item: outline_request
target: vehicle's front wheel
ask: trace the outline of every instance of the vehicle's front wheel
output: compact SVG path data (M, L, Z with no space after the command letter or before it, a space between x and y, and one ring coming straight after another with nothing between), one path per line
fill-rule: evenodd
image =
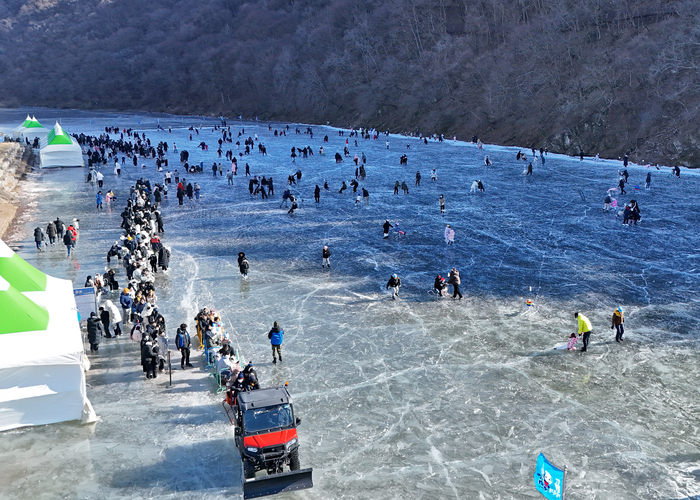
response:
M300 469L299 451L298 448L296 449L290 453L290 470L295 471Z
M255 476L255 464L251 460L245 459L243 460L244 476L247 479L254 478Z

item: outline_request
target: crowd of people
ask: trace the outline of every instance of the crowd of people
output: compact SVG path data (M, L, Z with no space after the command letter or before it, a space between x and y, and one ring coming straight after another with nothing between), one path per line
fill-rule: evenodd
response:
M151 185L149 180L139 180L132 188L122 217L123 239L113 245L108 254L108 264L113 257L122 261L129 283L120 296L124 322L133 321L136 329L156 331L151 340L157 340L157 319L151 328L153 310L157 312L154 283L156 273L169 267L170 250L161 244L160 236L163 232L163 223L158 206L167 198L169 184L176 183L178 203L182 206L184 198L199 199L201 188L197 182L192 183L168 169L168 143L163 141L153 145L145 133L108 128L100 137L80 136L80 143L89 148L90 168L88 179L103 189L104 175L94 168L113 160L115 175L119 176L127 156L137 168L141 158L155 160L157 170L164 173L162 184ZM231 168L214 161L211 170L214 178L223 178L225 171L229 186L237 174L239 161L246 155L251 155L256 146L259 154L267 156L267 149L256 135L245 138L243 128L237 135L244 143L245 151L237 141L238 155L229 150L224 155ZM63 238L69 253L76 247L78 229L77 218L64 232L58 219L48 224L45 233L40 226L34 231L37 248L55 244L56 238ZM369 190L361 184L367 177L367 155L354 154L355 178L341 181L340 194L349 189L348 183L356 197L354 205L369 204ZM273 178L268 175L252 174L250 164L245 162L245 171L249 193L253 198L260 194L263 201L274 196ZM300 204L299 190L302 177L301 168L288 175L280 207L289 207L288 214L294 214ZM208 334L217 323L216 318L200 313L196 322L198 347L208 350L214 345L225 343L227 339L216 340ZM440 297L447 296L448 287L453 286L453 299L462 299L459 273L454 266L445 279L439 274L435 279L431 292ZM379 139L380 134L374 130L351 130L342 151L335 154L336 161L342 163L344 158L351 157L350 138ZM176 336L177 349L182 353L181 367L191 367L189 356L191 344L186 324L182 324ZM623 224L634 225L641 220L639 203L632 198L617 215L623 217ZM104 275L95 275L94 284L97 289L111 291L117 286L114 269L108 269ZM212 131L219 134L217 155L222 158L224 144L233 143L231 126L213 126ZM179 152L183 170L188 173L203 173L204 163L189 165L189 152L184 150ZM106 324L115 323L113 308L106 304L99 314L105 336L111 334ZM533 176L533 161L538 158L537 151L532 147L532 158L519 151L515 159L527 165L523 174ZM291 147L291 160L313 157L312 147ZM396 221L393 225L387 219L383 226L384 239L388 239L391 228L399 238L405 235ZM394 273L385 287L392 289L392 299L398 298L401 279ZM244 253L240 252L237 259L242 278L247 278L250 266ZM449 247L455 243L455 230L448 223L444 235L445 242ZM409 194L409 185L404 181L395 180L392 192ZM609 189L603 210L615 211L619 208ZM626 168L620 174L618 189L624 195L629 174ZM470 189L471 193L485 193L484 182L475 178ZM324 245L322 252L322 268L330 267L330 249ZM445 196L441 193L438 202L441 215L446 213ZM321 185L316 184L313 191L315 202L320 203ZM110 189L104 197L108 205L117 199ZM275 131L274 137L287 137L288 127ZM544 166L547 153L546 148L539 148L539 158ZM404 153L400 158L400 165L408 165L408 155ZM217 353L220 358L210 362L226 363L226 355ZM491 158L487 155L483 161L486 167L494 166ZM645 188L650 189L651 173L646 173ZM102 206L102 189L96 197L98 209ZM207 140L202 140L198 147L208 152ZM421 173L416 171L415 186L420 187ZM437 181L436 167L430 173L431 182ZM190 131L199 136L201 128L190 127ZM144 361L144 370L156 376L147 366L152 366ZM324 157L327 151L322 145L318 153ZM427 137L420 136L421 144L427 144ZM145 347L143 360L151 355ZM323 190L329 190L328 182L324 180ZM443 136L433 136L436 141L443 141ZM209 327L200 321L208 317ZM311 129L304 132L313 137ZM114 337L122 333L115 329ZM171 150L178 151L174 142ZM341 137L346 131L339 131ZM329 142L327 135L324 144Z
M95 343L103 336L112 337L109 324L113 324L114 337L121 335L121 326L132 322L131 339L140 342L142 367L148 378L154 378L159 368L163 368L163 354L168 351L164 317L158 313L155 285L155 277L160 270L168 270L171 250L160 242L164 229L159 207L168 194L168 185L177 184L177 200L181 206L185 197L198 199L200 188L198 182L188 183L175 168L174 173L169 170L164 172L163 183L151 185L150 180L139 179L131 188L127 204L121 215L124 234L107 252L108 265L115 259L122 263L128 284L120 294L121 315L109 300L100 309L101 322ZM193 367L190 360L192 346L204 350L207 365L214 366L223 383L235 388L239 372L243 373L245 387L259 387L251 364L240 370L238 356L230 346L230 340L223 330L220 318L216 311L203 308L195 319L197 334L192 339L184 322L176 331L175 347L181 353L181 369ZM139 158L157 159L156 166L160 173L169 165L165 154L168 150L168 142L161 142L154 148L145 134L108 127L100 137L80 136L80 142L89 149L89 163L88 182L97 182L102 189L104 176L94 167L107 164L110 159L115 163L115 175L119 176L126 160L119 161L120 154L133 159L134 167L139 166ZM251 176L250 167L246 162L245 176L250 177L249 186L252 196L260 194L265 198L274 195L273 178ZM118 287L113 269L108 269L104 275L96 274L86 285L95 287L98 292L107 293ZM203 172L203 161L193 168L188 164L189 152L182 150L179 155L185 172L194 173ZM225 155L231 162L231 170L227 172L228 184L237 172L237 158L229 150ZM249 263L244 253L240 252L237 260L243 278L247 276ZM232 142L230 127L213 127L222 131L219 147L225 142ZM298 170L287 178L289 186L296 186L303 176ZM297 207L296 200L289 187L282 199L292 201L291 214ZM250 154L258 138L245 138L245 154ZM223 177L223 167L215 162L212 167L213 175ZM304 159L314 153L308 148L296 149ZM329 264L330 250L324 251L324 266ZM199 143L203 151L209 150L206 141ZM265 156L266 150L259 142L258 151ZM119 139L111 139L110 135L119 134ZM115 200L111 190L109 202ZM98 209L101 194L101 190L98 194ZM199 136L199 129L191 128Z
M75 250L79 235L79 219L75 218L71 223L66 226L64 222L58 216L55 221L49 221L45 229L38 225L34 230L34 240L38 251L43 251L52 247L62 241L67 250L67 257L71 257L71 252Z

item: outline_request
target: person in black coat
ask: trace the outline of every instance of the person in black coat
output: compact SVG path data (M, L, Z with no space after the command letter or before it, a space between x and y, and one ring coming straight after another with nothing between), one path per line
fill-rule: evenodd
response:
M330 250L327 246L324 246L322 252L322 257L323 259L322 264L322 268L326 266L327 265L329 269L330 267L330 263L329 259L331 255L331 251Z
M240 272L244 278L247 277L249 269L249 263L244 253L243 252L239 252L238 257L238 263Z
M254 371L250 371L245 377L243 383L245 391L251 391L256 390L260 388L256 373Z
M97 352L99 347L100 339L103 334L103 328L102 323L97 316L95 312L91 312L87 322L88 340L90 344L90 348L91 352Z
M100 315L100 319L102 323L104 333L107 338L112 338L109 327L111 321L110 312L103 307L99 307Z
M119 289L119 284L115 277L115 272L113 269L109 269L103 276L105 282L105 286L106 286L112 291Z
M65 227L65 226L58 216L55 222L54 223L56 230L56 231L58 238L63 238Z
M440 297L444 296L444 295L443 291L447 288L446 282L445 284L445 279L439 275L435 278L434 284L434 288Z
M141 344L141 363L148 379L152 378L156 378L156 364L157 354L150 338L146 336L143 337L147 340Z
M401 279L394 273L387 282L386 289L392 288L392 299L395 299L399 293L399 289L401 285Z
M72 233L68 231L64 234L63 239L64 245L66 246L68 254L67 253L68 257L70 257L73 244Z
M229 339L225 338L222 341L222 346L218 351L221 356L230 356L235 355L235 350L231 347Z
M393 227L387 219L383 225L383 237L384 239L388 239L389 237L389 229Z
M240 372L236 378L236 379L231 381L230 389L231 393L230 401L235 401L237 395L241 392L246 392L246 385L244 373Z
M629 207L630 210L629 219L634 225L638 224L636 223L641 220L640 209L636 200L630 200Z
M149 257L148 261L150 266L153 273L157 273L158 267L158 254L154 254Z
M107 263L110 263L112 257L116 257L119 259L121 258L119 254L119 246L117 242L111 246L111 247L107 254Z
M40 227L36 227L34 231L34 237L37 249L41 251L42 249L42 244L44 241L45 237L44 233Z
M49 244L54 245L56 241L56 229L55 224L51 221L50 221L47 226L46 231L46 235L47 235L49 239Z
M168 269L170 257L171 253L168 247L162 245L158 253L158 264L164 271Z

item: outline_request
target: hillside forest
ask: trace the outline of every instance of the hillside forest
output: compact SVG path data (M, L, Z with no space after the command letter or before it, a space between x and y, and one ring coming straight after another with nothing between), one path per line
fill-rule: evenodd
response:
M369 127L396 132L438 134L520 147L547 146L550 151L617 158L627 153L636 162L700 166L698 107L700 103L700 10L694 0L251 0L1 0L0 5L0 106L42 106L66 108L161 111L178 114L219 115L352 127Z

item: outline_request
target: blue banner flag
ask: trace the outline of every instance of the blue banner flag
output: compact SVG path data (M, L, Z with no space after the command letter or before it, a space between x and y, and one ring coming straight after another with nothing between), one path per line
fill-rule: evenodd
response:
M564 493L565 471L556 467L549 462L541 452L537 459L536 470L534 476L534 480L536 488L547 500L564 500Z

